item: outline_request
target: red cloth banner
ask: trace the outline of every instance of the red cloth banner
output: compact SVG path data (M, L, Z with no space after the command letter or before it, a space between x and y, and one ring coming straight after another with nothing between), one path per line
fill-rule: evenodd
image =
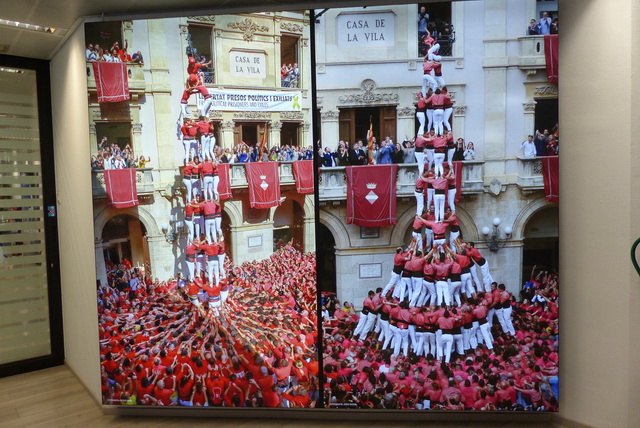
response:
M303 194L308 194L314 192L314 179L313 160L307 160L305 161L297 161L293 162L293 172L295 177L296 183L296 189L298 193Z
M558 156L550 156L546 157L541 157L544 183L544 188L546 200L550 202L557 203L559 202L559 167Z
M454 200L455 206L457 206L461 197L462 191L462 175L463 161L453 161L454 168L455 182L456 189L455 202Z
M104 170L104 175L107 197L111 205L115 208L125 208L139 205L137 194L136 181L136 169L113 169L111 170Z
M396 224L396 188L397 164L390 165L362 166L346 166L347 182L347 224L352 224L371 227L381 227Z
M278 168L278 162L250 162L245 164L247 180L248 181L250 205L252 208L265 209L281 205L281 197Z
M130 99L128 84L128 78L126 64L117 62L93 61L93 67L97 94L99 103L124 101Z
M548 80L551 83L558 83L558 34L549 34L544 36L544 43L545 57Z
M220 200L228 199L233 197L231 189L229 171L230 173L230 164L224 163L217 163L217 172L219 177L218 190Z

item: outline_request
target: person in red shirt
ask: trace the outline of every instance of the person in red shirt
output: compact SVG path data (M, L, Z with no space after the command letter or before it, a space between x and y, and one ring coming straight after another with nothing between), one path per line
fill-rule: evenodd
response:
M185 196L185 203L188 203L192 198L191 175L192 167L190 162L185 159L183 170L183 183L185 187L186 191ZM186 156L186 151L185 154Z
M447 179L447 199L448 207L451 211L451 212L455 214L456 207L455 204L455 200L457 191L456 186L456 177L454 171L454 167L452 163L449 163L450 167L449 172L445 176ZM460 235L458 234L456 237Z
M187 266L189 274L188 279L189 281L193 281L195 277L195 267L196 255L200 244L199 239L195 238L189 241L188 241L187 245L185 249L185 259Z
M192 201L193 211L193 218L195 237L199 239L205 231L204 227L203 214L203 205L202 200L199 194L197 194L194 201Z
M183 119L192 116L188 108L188 101L191 95L199 92L205 100L200 109L200 116L204 116L207 117L213 102L211 96L206 87L202 84L201 80L197 74L190 74L188 76L180 103L181 107L181 112Z
M440 362L444 357L444 361L447 365L450 361L451 352L453 344L453 335L456 318L447 310L446 309L442 316L438 319L437 324L441 331L440 340L438 344L438 350Z
M354 337L360 335L361 332L364 331L365 327L368 323L369 317L374 305L372 299L375 294L374 290L369 290L367 298L364 299L362 309L358 323L353 333ZM375 315L373 318L375 322Z
M183 145L184 151L184 163L186 164L191 158L197 154L198 148L198 143L195 138L197 134L197 128L194 123L194 121L185 117L183 120L183 125L180 130L181 130L181 140Z
M202 196L201 168L201 164L199 156L194 156L191 174L192 189L194 197Z
M444 130L443 122L444 120L444 107L448 101L448 97L444 94L441 93L441 90L434 87L434 94L426 101L431 101L434 109L433 117L434 123L434 130L437 135L442 135ZM435 69L435 62L434 67ZM437 156L437 150L436 153ZM437 157L436 160L437 163Z
M409 342L409 332L408 328L411 322L412 316L411 312L410 312L406 301L401 301L394 315L392 311L392 318L394 318L396 322L396 330L393 357L397 357L402 349L405 356L408 356Z
M499 301L498 306L496 309L496 314L502 329L506 333L510 333L513 337L515 334L515 330L511 318L512 314L511 299L511 293L507 291L505 285L501 283L498 285L499 295Z
M187 226L188 234L188 242L192 241L195 237L194 220L193 216L194 214L194 206L192 202L187 201L184 212L185 218L185 225ZM189 180L189 195L190 193L190 178Z
M205 200L210 200L217 196L214 191L214 166L211 161L208 157L204 157L204 161L200 165L200 171L202 175L202 182L203 192Z
M417 103L416 116L420 124L417 132L418 136L422 136L425 132L426 108L427 104L422 92L417 93L418 102Z
M434 266L436 283L437 303L439 307L444 302L447 306L451 306L451 297L448 282L452 264L450 259L446 258L444 253L440 253L439 259L435 259L432 265Z
M416 199L416 215L419 216L423 215L425 202L425 196L424 191L427 185L427 172L423 171L420 171L420 175L415 183L414 196Z
M207 241L210 243L215 243L217 240L217 232L215 226L215 215L217 208L217 204L213 200L207 199L202 205L204 216L205 233Z
M215 159L214 155L215 137L213 137L213 124L209 121L209 117L205 116L200 116L198 123L197 121L198 133L200 137L201 151L201 156L205 159L212 161Z
M220 235L219 233L218 247L219 247L218 251L219 265L218 263L219 269L219 276L221 280L226 278L226 272L224 264L225 264L225 254L226 256L225 249L224 238L221 233Z
M424 156L425 152L424 152L426 145L427 140L424 138L423 133L417 133L415 140L415 149L414 153L418 166L419 173L419 177L421 177L424 171ZM419 94L421 100L426 104L422 98L421 94ZM419 186L416 182L416 188ZM424 128L424 123L422 125Z
M384 288L382 292L382 296L386 296L389 291L398 284L401 280L401 275L405 264L410 258L409 252L403 252L403 247L396 247L396 253L393 260L393 267L390 280Z
M474 263L471 269L472 276L477 285L479 290L483 287L487 293L491 291L491 285L494 281L490 273L489 266L488 262L486 260L476 248L474 242L468 242L461 245L463 246L461 247L466 248L467 255L473 259ZM480 266L481 271L482 275L482 281L480 281L477 275L475 268L476 265Z
M436 81L431 74L432 70L434 70L438 63L425 57L423 64L423 72L422 89L421 93L425 98L427 95L427 86L429 86L432 90L436 90L437 86L437 82Z
M435 191L434 198L434 207L435 205L434 213L436 222L440 222L444 221L445 208L445 199L448 186L447 177L440 176L433 179L432 184Z
M491 335L490 328L491 327L487 319L487 307L485 301L481 301L472 312L474 320L472 324L472 330L471 335L474 336L478 330L482 339L486 347L491 350L493 349L493 339Z
M425 261L420 250L417 250L407 264L407 268L411 273L411 292L409 295L409 307L415 307L419 297L423 292L423 279L424 277L423 268Z
M215 241L211 242L207 241L199 246L203 251L204 249L207 259L207 277L211 286L218 286L219 282L218 254L218 247Z

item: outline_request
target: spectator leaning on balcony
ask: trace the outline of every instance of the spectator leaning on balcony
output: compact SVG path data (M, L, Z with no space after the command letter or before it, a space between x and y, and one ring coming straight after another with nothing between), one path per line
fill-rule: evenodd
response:
M394 145L390 138L386 137L381 143L381 147L379 151L378 160L377 164L392 164L392 157L394 153Z
M474 160L475 158L475 151L474 144L473 142L469 142L465 150L464 151L464 160Z
M423 37L427 35L427 31L428 21L430 16L427 12L425 6L421 6L419 10L418 17L418 36L421 41Z
M549 132L546 128L542 134L537 130L536 130L534 142L536 147L536 156L545 156L546 151L546 147L549 139Z
M539 25L539 34L543 35L550 34L550 29L552 21L552 19L549 15L548 12L543 12L542 17L540 20Z
M529 27L527 29L527 35L539 35L540 33L540 28L535 19L532 19L531 18Z
M536 145L533 140L533 135L529 135L526 140L521 143L521 148L523 151L523 156L526 158L531 158L536 157Z

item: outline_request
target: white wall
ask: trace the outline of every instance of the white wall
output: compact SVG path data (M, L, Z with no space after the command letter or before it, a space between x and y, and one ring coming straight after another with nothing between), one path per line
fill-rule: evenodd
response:
M84 27L80 26L51 61L52 99L52 111L54 134L59 236L65 349L66 362L98 401L100 394L100 375L96 295L95 254L93 239L93 220L88 119L87 80L85 72L84 41Z
M560 67L563 79L560 85L560 117L562 128L562 200L560 212L562 292L561 325L561 418L596 427L640 427L640 371L637 367L640 353L640 310L640 282L629 261L629 246L640 233L640 222L636 222L640 208L640 145L635 141L640 132L640 56L631 40L640 40L640 7L630 0L613 2L602 0L563 0ZM96 398L100 395L94 265L91 205L86 89L83 52L83 32L80 28L52 61L53 112L57 175L64 320L67 362ZM608 25L602 61L615 63L615 67L594 69L593 31L607 21L616 25ZM608 156L602 156L602 144L607 144ZM606 89L608 97L593 97Z
M636 44L640 19L637 2L628 0L615 2L600 0L587 1L561 1L562 25L559 48L561 77L559 92L562 151L560 173L562 199L560 205L560 270L562 274L561 309L561 382L560 416L595 427L640 427L640 371L637 367L640 349L639 323L640 281L633 270L629 258L629 247L640 234L640 226L637 221L640 204L638 126L640 107L638 95L638 70L640 63ZM590 66L594 59L589 41L594 29L605 22L616 22L607 29L607 59L616 66L607 67L606 73L594 73ZM593 95L606 89L608 97L601 97L597 106L593 104ZM602 156L602 142L607 142L607 156Z

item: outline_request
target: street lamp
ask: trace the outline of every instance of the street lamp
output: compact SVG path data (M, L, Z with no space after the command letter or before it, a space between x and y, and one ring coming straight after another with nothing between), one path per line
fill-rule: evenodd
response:
M485 237L485 242L489 249L493 252L497 252L501 248L505 246L512 233L512 227L508 226L504 228L504 236L503 238L499 226L502 220L498 217L495 217L492 222L493 224L493 231L488 227L486 226L482 228L482 233Z

